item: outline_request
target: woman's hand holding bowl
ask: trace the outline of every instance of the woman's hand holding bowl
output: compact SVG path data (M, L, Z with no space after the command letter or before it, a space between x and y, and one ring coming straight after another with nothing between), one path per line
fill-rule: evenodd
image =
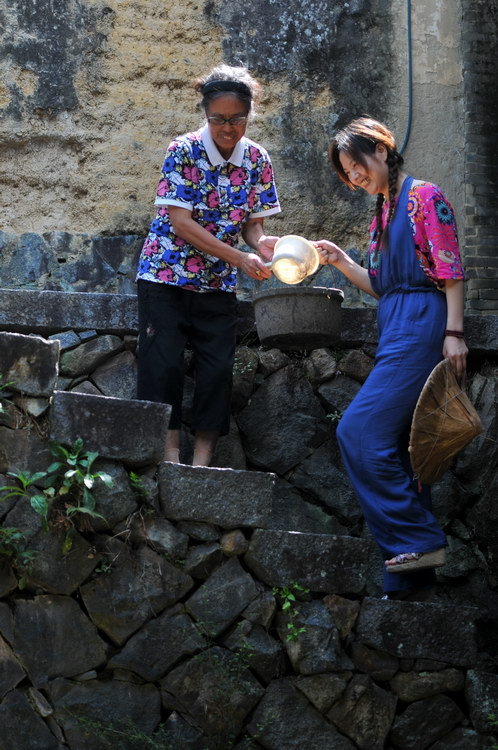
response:
M320 263L324 265L327 264L334 265L340 261L344 255L343 250L333 243L327 240L322 240L313 242L319 253L320 259Z
M273 257L274 249L276 243L280 238L277 236L261 235L258 240L258 250L261 255L268 260L271 261Z
M259 256L255 253L243 253L243 258L239 267L249 276L254 279L259 280L268 279L271 275L271 269L266 266Z

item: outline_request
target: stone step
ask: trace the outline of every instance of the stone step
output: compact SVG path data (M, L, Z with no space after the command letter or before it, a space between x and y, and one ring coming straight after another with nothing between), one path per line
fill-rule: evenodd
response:
M93 329L117 334L136 333L138 325L137 300L135 294L116 294L81 292L65 292L48 290L0 288L0 329L14 331L47 335L64 331ZM341 339L343 345L349 347L360 346L366 342L375 343L377 335L375 322L376 314L375 309L342 306ZM483 315L467 313L465 317L466 341L474 354L484 355L495 352L498 332L498 315ZM242 335L255 328L252 302L240 300L238 304L238 334Z
M98 452L100 456L119 461L132 466L141 466L149 464L156 464L163 459L166 433L172 407L165 404L92 395L75 392L54 391L50 413L50 438L64 444L73 444L76 439L82 438L86 450Z
M229 530L240 526L262 528L268 526L271 510L272 494L276 476L270 473L209 467L198 467L162 462L159 468L159 490L162 513L169 519L177 521L184 520L211 523Z
M423 658L463 667L471 667L475 664L477 656L477 643L476 620L479 616L479 610L475 607L452 603L426 602L390 601L368 598L363 601L356 625L357 638L365 645L400 658L416 659Z
M0 327L7 330L47 334L75 329L81 330L90 329L103 330L109 333L135 333L137 328L137 305L135 295L75 292L63 292L47 290L34 290L0 289Z
M293 580L315 592L345 594L364 594L370 556L375 552L373 542L354 537L307 533L279 530L257 529L251 539L248 551L245 556L245 563L258 579L271 586L288 586Z

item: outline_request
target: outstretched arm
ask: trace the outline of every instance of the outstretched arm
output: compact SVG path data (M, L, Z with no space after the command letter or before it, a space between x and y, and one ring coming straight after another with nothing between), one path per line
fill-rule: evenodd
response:
M325 240L321 240L314 243L318 250L320 255L320 263L332 265L342 273L356 286L363 291L376 298L378 298L371 285L367 269L364 268L351 259L344 251L332 242Z

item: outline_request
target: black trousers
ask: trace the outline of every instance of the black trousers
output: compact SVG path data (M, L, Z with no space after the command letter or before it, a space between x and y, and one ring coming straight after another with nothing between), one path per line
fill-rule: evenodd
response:
M234 293L216 291L203 293L186 290L167 284L138 280L139 333L137 398L171 404L172 410L169 429L180 429L184 371L184 351L188 341L194 353L195 371L195 383L193 405L192 431L218 431L223 435L229 432L232 375L236 338L236 297Z

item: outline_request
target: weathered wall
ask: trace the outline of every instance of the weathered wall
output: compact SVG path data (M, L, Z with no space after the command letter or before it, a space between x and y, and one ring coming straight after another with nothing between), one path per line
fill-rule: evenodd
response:
M498 114L498 91L495 83L498 60L498 46L489 43L489 29L493 30L495 41L498 21L498 3L493 0L489 2L475 2L465 5L464 15L465 27L463 35L463 47L465 63L465 126L467 147L465 153L465 241L468 276L468 308L476 310L498 310L498 222L496 208L498 153L498 135L496 125Z
M332 175L324 157L330 133L352 117L367 112L390 123L401 145L408 126L407 5L403 0L355 0L348 3L314 0L304 7L295 0L252 3L190 0L158 6L142 0L35 0L29 3L11 0L0 9L2 35L0 63L0 146L2 166L2 216L3 286L86 290L132 291L134 257L151 218L153 197L165 146L172 136L201 124L191 81L219 60L247 63L264 85L264 98L248 134L267 145L274 160L284 214L269 221L270 231L332 237L346 247L364 247L372 201L366 196L350 194ZM440 183L454 203L462 226L464 155L462 52L462 4L425 0L412 4L413 120L405 158L410 172Z
M462 20L461 0L450 3L431 0L418 0L412 2L411 19L413 86L413 114L409 140L404 154L408 170L418 177L438 183L448 195L454 206L460 227L464 229L464 192L462 188L464 176L465 130L462 126L464 107L463 93ZM407 46L407 2L396 3L398 21L394 24L397 59ZM408 74L403 70L399 101L395 102L394 116L402 113L404 123L408 117Z

